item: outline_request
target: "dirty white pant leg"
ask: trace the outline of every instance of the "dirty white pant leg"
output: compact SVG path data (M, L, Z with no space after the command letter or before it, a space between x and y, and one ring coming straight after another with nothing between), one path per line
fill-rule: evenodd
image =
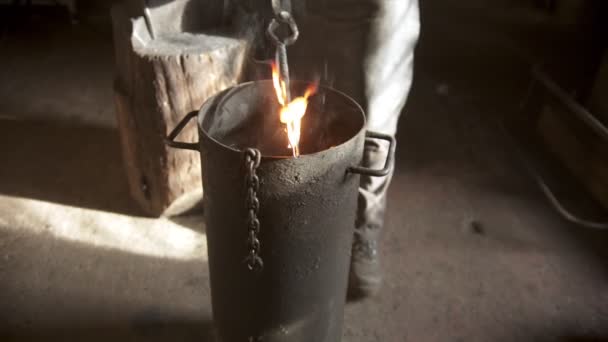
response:
M414 50L418 39L420 25L418 0L380 0L380 10L371 28L368 50L365 62L365 72L366 87L365 91L367 103L367 129L395 136L398 120L410 90L413 77ZM359 209L357 227L380 228L383 224L386 192L392 177L393 169L387 177L376 177L362 176L359 194ZM373 168L382 168L388 154L388 144L383 142L372 142L365 147L364 165Z

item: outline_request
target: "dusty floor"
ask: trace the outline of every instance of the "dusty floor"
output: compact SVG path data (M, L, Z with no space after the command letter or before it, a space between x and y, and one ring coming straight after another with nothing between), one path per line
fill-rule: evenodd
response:
M423 1L423 35L418 50L415 83L399 131L398 167L390 194L388 223L382 246L386 276L384 289L379 297L347 306L344 341L608 341L608 302L607 233L588 232L564 222L550 208L516 162L499 130L499 118L513 112L524 91L530 62L550 57L556 41L541 44L534 40L535 24L541 18L517 6L483 7L480 1ZM0 45L0 340L139 341L206 341L211 333L205 234L196 216L157 220L142 218L127 192L114 120L111 91L112 55L109 29L81 21L78 31L68 24L45 27L44 20L32 19L40 27L1 36ZM521 19L510 22L510 14Z

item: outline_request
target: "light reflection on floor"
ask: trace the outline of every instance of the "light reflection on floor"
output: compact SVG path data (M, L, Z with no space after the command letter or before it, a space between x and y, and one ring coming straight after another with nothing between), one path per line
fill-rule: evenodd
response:
M21 232L40 233L49 234L57 238L103 248L117 250L140 255L182 260L198 260L205 261L207 257L207 246L206 237L203 231L202 217L198 216L173 220L136 217L25 198L10 196L0 195L0 230L16 230Z

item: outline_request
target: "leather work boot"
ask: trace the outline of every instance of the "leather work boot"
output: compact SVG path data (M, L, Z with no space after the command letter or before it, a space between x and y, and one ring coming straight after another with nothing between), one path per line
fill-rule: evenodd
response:
M382 273L379 256L379 244L380 232L383 225L385 208L385 197L383 196L376 204L358 215L352 248L351 263L349 275L348 296L348 300L356 300L371 296L378 293L382 283ZM362 195L360 194L360 203L362 199Z

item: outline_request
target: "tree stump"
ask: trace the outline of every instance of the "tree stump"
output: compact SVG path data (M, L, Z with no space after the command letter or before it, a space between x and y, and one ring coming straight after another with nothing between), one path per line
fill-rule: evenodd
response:
M201 171L199 154L192 151L174 149L167 146L163 140L170 130L188 113L199 108L206 99L218 92L239 82L248 45L245 40L229 37L225 35L183 32L193 27L192 20L175 14L190 12L186 9L192 6L193 1L179 1L164 3L146 11L147 19L143 15L144 11L135 4L124 3L114 6L112 10L116 65L116 76L114 84L116 113L121 138L124 162L132 196L137 200L146 213L155 216L179 214L192 208L199 202L202 196ZM204 23L195 28L216 27L221 17L210 11L197 14ZM198 134L195 122L184 129L178 140L189 142L197 141ZM172 16L162 18L163 8L167 9Z

